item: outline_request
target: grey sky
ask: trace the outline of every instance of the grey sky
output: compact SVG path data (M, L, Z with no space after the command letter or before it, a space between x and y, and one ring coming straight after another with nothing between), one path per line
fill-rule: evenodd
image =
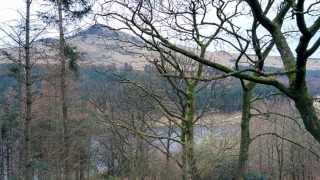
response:
M21 15L19 14L24 14L25 10L25 0L0 0L1 3L2 1L2 4L0 4L0 27L8 31L9 31L8 25L11 25L16 24L17 20L21 19ZM32 0L32 5L31 9L33 14L34 14L42 9L42 12L44 7L40 7L40 4L42 4L45 2L42 0ZM47 30L43 32L42 38L43 36L48 37L54 37L58 35L56 29L57 28L52 27L45 29ZM8 41L7 37L4 33L0 31L0 46L7 46L5 45ZM80 26L85 26L84 23L89 23L84 21ZM67 30L66 35L68 32Z
M22 0L1 0L0 11L0 19L1 23L11 21L9 20L13 20L18 17L18 15L17 11L22 9L24 6L24 1Z
M25 4L25 0L0 0L1 4L0 5L0 26L3 28L7 25L20 18L19 12L24 14ZM39 5L41 0L33 0L32 7L32 11L34 12L40 9ZM79 27L84 27L89 25L93 23L91 19L87 19L87 20L81 23L82 24L77 26ZM56 36L56 32L54 28L50 28L52 29L48 29L48 31L45 36ZM0 31L0 39L1 41L0 43L2 46L6 36L2 33ZM244 22L249 22L246 20L242 20L237 22L241 22L242 25L247 24ZM320 51L319 53L319 49L314 55L314 57L319 57ZM291 44L294 47L296 45L296 41L292 41Z

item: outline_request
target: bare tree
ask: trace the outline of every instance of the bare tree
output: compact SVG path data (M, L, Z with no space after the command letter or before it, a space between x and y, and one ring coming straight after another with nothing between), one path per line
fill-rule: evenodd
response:
M264 14L261 3L256 0L248 0L247 3L256 19L268 32L271 36L281 56L281 59L284 66L283 72L274 74L264 73L255 69L238 70L218 62L213 61L207 57L202 57L190 51L185 47L176 45L173 37L167 34L174 32L182 37L190 37L187 35L199 36L209 40L210 44L213 40L217 40L230 42L224 37L216 38L203 34L199 35L197 29L192 25L206 25L207 29L220 30L217 32L223 32L230 34L234 37L240 37L236 34L241 30L232 21L237 15L241 14L239 9L242 2L230 1L226 2L222 1L215 1L211 4L216 11L210 11L206 8L203 12L197 14L196 18L187 18L184 10L190 10L192 6L188 6L182 8L185 3L169 1L163 2L151 1L139 1L138 3L129 1L112 1L124 9L126 13L121 14L117 12L101 13L99 15L112 17L149 44L159 46L163 46L177 52L189 57L196 61L226 73L225 76L231 76L263 84L274 86L293 100L303 119L306 129L312 134L314 138L320 141L319 129L320 125L318 116L313 105L313 99L308 90L306 80L306 65L310 56L315 53L319 46L319 39L312 44L311 38L315 38L320 26L318 15L314 15L316 20L309 26L306 25L306 16L312 17L314 10L318 4L316 1L305 7L306 1L283 1L277 13L277 18L273 20L270 19L271 13ZM296 25L301 35L296 51L296 57L285 37L285 32L281 30L281 24L285 21L290 9L293 9L292 17L296 20ZM247 49L246 46L231 42L230 45L240 52L241 57ZM281 82L272 76L280 75L285 75L289 80L289 86ZM208 12L216 12L218 22L213 18L202 18L197 16L205 14L208 16ZM199 1L195 2L191 1L186 3L193 3L201 7L206 4L206 1ZM234 10L229 17L226 8L231 6ZM249 71L259 74L260 76L244 73ZM181 8L181 12L176 10ZM213 24L213 27L208 26ZM211 20L211 22L206 21Z
M247 82L244 80L240 79L241 81L243 93L242 98L242 110L241 131L240 148L236 179L241 180L239 179L244 179L245 175L246 164L248 160L249 146L251 142L250 131L251 107L253 103L254 95L254 89L257 83L253 82ZM271 51L275 43L271 40L268 41L258 37L258 29L260 24L258 23L256 18L254 16L254 19L251 30L251 40L253 48L257 56L258 57L254 58L258 60L252 62L255 70L256 69L259 71L263 71L264 63L267 57ZM274 2L270 1L264 10L264 13L267 14L271 7ZM280 18L282 14L275 17L275 20ZM283 26L281 22L279 22L279 26ZM259 76L257 73L254 75Z
M261 10L261 5L258 1L252 0L246 1L251 9L254 17L256 17L258 22L270 33L281 56L281 58L285 71L295 73L288 73L287 76L289 83L287 88L283 83L276 86L278 88L294 101L307 129L317 141L320 141L320 121L313 104L313 99L308 90L306 79L306 75L308 58L320 47L320 40L316 35L320 28L320 18L316 15L315 21L307 25L306 20L307 16L313 16L311 10L312 12L319 2L310 3L309 5L304 0L292 1L284 1L283 4L285 11L281 11L277 14L287 14L290 8L292 11L292 16L296 21L296 25L300 34L299 42L295 50L296 56L294 54L293 50L290 48L289 43L286 39L284 34L277 22L271 21L267 14L264 14ZM286 20L284 15L279 18L280 22ZM310 40L313 38L318 38L314 43ZM284 88L279 88L279 85L283 86Z

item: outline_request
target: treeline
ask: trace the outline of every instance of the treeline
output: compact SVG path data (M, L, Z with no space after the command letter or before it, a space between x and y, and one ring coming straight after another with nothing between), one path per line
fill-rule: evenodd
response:
M78 179L81 173L83 178L99 176L107 178L114 177L140 177L145 178L180 179L180 170L175 161L181 157L180 145L175 141L181 132L175 123L170 124L153 96L170 97L170 101L176 101L175 92L166 79L154 69L150 69L147 65L144 71L136 71L132 69L110 69L102 67L80 67L77 78L71 74L70 91L68 102L70 119L68 123L72 152L66 157L62 154L63 150L61 134L62 127L59 110L60 104L54 73L50 73L43 67L38 67L36 72L48 72L36 83L34 119L32 123L32 135L33 173L35 177L42 179L57 179L62 173L63 164L61 159L68 158L72 165L71 170L73 178ZM237 160L236 156L238 143L239 118L226 123L222 122L241 110L241 86L236 79L229 78L212 82L199 90L196 99L199 114L205 107L208 115L203 118L209 120L195 126L196 143L194 152L197 159L197 165L203 179L231 179L236 173ZM5 67L8 72L2 74L3 99L1 101L1 166L2 177L8 177L12 179L18 179L23 177L22 155L24 150L22 145L23 137L21 94L22 91L11 65ZM316 168L317 163L313 165L314 154L298 146L276 137L261 137L252 145L253 153L248 178L258 178L277 177L281 173L289 173L281 176L302 177L304 173L308 173L312 177L316 177L312 168ZM300 136L305 133L301 129L301 122L294 122L286 114L292 111L292 107L286 105L291 103L283 97L274 97L269 95L278 92L265 86L261 86L255 90L255 94L264 99L257 104L269 114L263 115L255 120L252 131L257 133L272 132L279 132L288 137L291 133L292 137ZM160 135L164 137L176 137L172 140L161 139ZM305 161L304 167L297 166L301 161ZM307 139L301 137L299 141L303 142ZM232 114L225 116L221 114Z

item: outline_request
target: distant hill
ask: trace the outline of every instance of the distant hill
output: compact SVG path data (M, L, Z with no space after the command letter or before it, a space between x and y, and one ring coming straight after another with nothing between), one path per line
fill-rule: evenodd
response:
M99 65L108 65L113 64L117 66L121 66L125 63L132 65L134 69L142 70L147 62L142 55L147 53L144 50L134 47L130 43L126 43L127 41L132 42L136 44L142 44L142 42L137 38L129 34L122 32L109 29L103 25L99 24L95 24L69 38L69 43L77 47L81 53L83 61L94 64ZM231 53L224 51L216 51L207 53L207 58L213 61L221 63L230 66L234 66L234 62L238 54ZM265 63L267 67L281 68L283 66L279 56L269 56ZM308 63L308 70L320 70L320 58L311 58ZM242 59L240 63L242 65L248 65L248 61L246 59ZM250 57L254 59L254 55Z
M125 32L117 31L112 30L101 24L95 24L67 38L67 42L72 46L76 47L80 55L79 65L83 67L100 67L124 69L129 68L136 70L143 70L148 63L144 55L149 53L146 51L132 45L128 41L135 44L141 45L144 43L137 38ZM40 55L36 58L34 63L45 64L58 64L59 62L57 58L57 48L51 48L58 44L58 40L53 38L48 38L37 41L34 45L33 51L37 51ZM320 59L314 58L309 60L308 67L308 79L311 89L314 93L319 94L320 88L319 81L320 83ZM234 62L236 58L236 54L231 53L224 51L207 52L207 58L220 63L230 66L234 66ZM276 56L270 56L266 61L266 69L273 71L281 71L282 64L280 58ZM9 61L0 54L0 63L5 64L12 63ZM10 54L17 55L17 49L1 49L8 51ZM242 59L239 66L248 66L248 63L246 59Z
M148 63L143 55L149 54L145 50L135 47L130 43L141 45L143 44L141 40L127 33L119 31L112 30L101 24L95 24L67 38L67 41L70 45L75 46L80 53L80 65L108 66L123 67L125 64L130 65L137 70L143 70L144 66ZM238 54L231 53L224 51L207 52L207 58L213 61L230 66L234 66L234 62ZM283 66L279 56L268 56L264 66L276 68L280 68ZM57 39L49 38L39 40L35 46L39 46L41 47L36 49L46 49L46 45L57 44ZM308 62L308 70L320 70L320 58L311 58ZM249 66L248 62L245 58L240 61L240 66ZM55 63L55 59L45 58L48 60L42 63ZM52 56L55 54L46 52ZM250 57L254 59L254 55ZM8 61L4 62L8 64Z
M99 24L95 24L69 38L68 37L68 42L73 46L77 47L77 49L80 53L81 57L80 63L86 65L95 65L102 66L100 65L108 66L112 65L118 67L124 66L125 63L130 64L133 68L138 70L142 70L147 62L142 56L144 53L141 49L134 47L129 43L127 41L137 44L143 43L138 39L126 33L117 31L111 30L104 26Z

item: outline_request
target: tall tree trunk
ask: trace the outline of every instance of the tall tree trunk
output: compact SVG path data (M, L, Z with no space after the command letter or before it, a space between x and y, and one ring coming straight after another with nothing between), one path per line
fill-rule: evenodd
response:
M172 135L173 127L172 123L173 122L169 121L167 136L168 137L170 138L168 140L167 138L166 147L166 159L165 170L164 174L165 173L169 172L170 164L170 151L171 143L170 139Z
M193 126L188 126L185 133L185 150L184 150L186 161L186 167L187 179L191 178L193 180L199 180L200 178L200 176L198 170L196 166L196 162L194 154L194 139L193 130Z
M4 155L4 143L1 142L3 142L2 137L1 131L2 132L0 129L0 180L4 180L5 178L5 162L4 158L5 160Z
M182 134L183 138L182 142L184 143L183 146L183 157L184 175L184 179L189 180L198 180L200 179L200 175L196 165L196 160L194 154L194 129L193 129L195 117L195 84L196 83L192 82L191 83L187 85L187 103L185 115L185 121L183 124L183 132Z
M32 174L32 167L31 148L31 144L30 140L31 134L30 127L30 123L32 119L32 91L31 72L30 51L30 14L31 0L26 0L26 11L25 32L26 30L25 39L25 89L26 103L25 108L25 112L24 133L24 152L25 150L24 159L24 166L25 170L24 177L25 175L25 180L31 180L33 179Z
M191 175L189 174L188 167L187 155L186 155L187 150L186 145L186 137L185 133L186 135L185 129L181 129L182 132L181 133L182 150L182 179L185 180L191 180Z
M64 149L63 153L64 163L64 179L66 180L70 180L71 177L69 159L69 144L68 123L68 109L66 95L67 86L66 83L66 67L65 48L65 42L63 26L63 17L62 0L58 0L58 15L59 19L58 23L59 29L59 52L61 65L60 84L61 101L62 105L62 114L63 134L63 141L64 145L63 149Z
M6 175L8 180L12 179L11 176L12 172L10 171L12 171L11 166L11 158L12 154L11 147L9 140L7 141L6 152L6 170L7 174ZM12 134L11 136L11 131L12 131L10 127L9 131L10 135L11 138Z
M85 148L86 147L82 146L80 147L79 158L79 180L85 180L85 165L87 158Z
M242 108L241 129L241 133L240 146L238 162L237 171L235 179L238 180L244 180L247 167L248 156L249 152L250 138L250 121L251 117L250 112L252 93L255 86L255 83L249 82L247 86L243 85L247 87L243 87L242 104Z

